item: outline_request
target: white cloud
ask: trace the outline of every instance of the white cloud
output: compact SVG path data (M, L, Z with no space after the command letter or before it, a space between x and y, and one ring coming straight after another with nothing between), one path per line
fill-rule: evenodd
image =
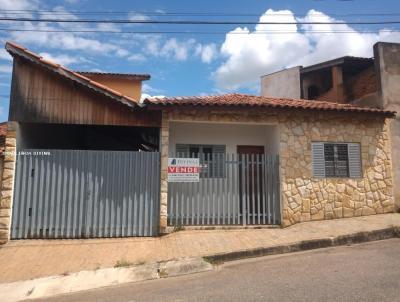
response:
M218 51L216 45L213 43L209 43L211 44L198 44L196 47L196 54L199 55L203 63L211 63L218 55Z
M175 38L171 38L163 42L159 36L155 36L152 38L147 40L145 43L144 51L149 54L158 57L162 57L172 59L179 61L183 61L187 60L189 56L191 51L195 48L196 43L195 39L190 39L182 41Z
M160 50L160 55L164 57L171 58L171 57L179 61L184 61L188 58L189 50L193 47L195 43L195 39L190 39L186 41L179 41L175 38L172 38L168 39Z
M134 62L138 62L137 63L146 61L146 57L142 54L141 53L131 54L128 58L127 57L128 61Z
M116 44L105 41L91 37L84 33L62 32L44 32L35 30L48 30L50 31L68 29L76 29L77 24L65 23L52 23L42 22L36 23L28 22L24 22L19 24L19 29L30 31L11 32L7 35L7 39L14 40L21 44L32 45L49 48L68 50L72 51L76 50L88 52L93 52L97 54L114 55L121 57L126 57L131 53L126 49ZM44 7L39 5L37 0L0 0L0 7L3 9L16 9L27 10L44 9ZM61 6L56 6L51 9L58 14L54 14L47 12L42 12L36 15L36 17L50 19L54 18L61 19L69 19L76 20L80 18ZM97 28L87 24L79 24L79 30L93 30ZM105 30L115 30L115 27L100 24L98 28ZM14 28L15 24L6 23L12 25Z
M142 86L143 93L148 94L160 94L164 92L162 89L155 88L150 85L146 83L143 83Z
M28 10L26 9L32 10L36 8L37 8L37 1L27 0L0 0L0 5L1 9L6 10Z
M227 34L220 50L220 55L226 59L214 72L213 76L218 88L233 90L244 87L251 88L258 84L260 76L285 68L298 65L308 65L346 55L372 57L372 44L378 41L400 41L400 33L382 31L378 33L363 33L355 30L347 25L319 25L312 24L308 25L292 24L258 24L253 31L246 28L239 27ZM288 10L276 11L269 9L260 17L259 22L296 22L301 21L314 22L331 22L336 20L320 12L311 9L304 19L296 19L293 13ZM331 33L338 30L351 32L343 34ZM273 31L286 32L278 34ZM315 31L325 31L319 33Z
M128 19L132 21L144 21L149 20L149 17L143 14L132 12L128 14Z
M129 55L129 51L116 45L94 39L84 37L77 34L66 32L62 33L46 32L13 32L11 35L12 39L22 44L33 44L39 46L58 49L69 50L78 50L88 52L94 52L98 54L112 54L121 57L125 57ZM25 26L25 28L33 29L37 28L30 24Z
M53 55L49 53L43 52L39 55L49 60L57 63L63 65L67 65L79 63L83 62L87 62L87 60L81 57L66 55L67 54Z
M0 60L3 60L12 61L12 58L10 54L4 49L0 49Z
M152 95L144 93L143 92L140 99L141 103L144 99L149 98L154 98L152 97L159 98L164 98L167 96L161 95Z
M12 71L12 66L11 64L9 65L0 65L0 73L11 73Z

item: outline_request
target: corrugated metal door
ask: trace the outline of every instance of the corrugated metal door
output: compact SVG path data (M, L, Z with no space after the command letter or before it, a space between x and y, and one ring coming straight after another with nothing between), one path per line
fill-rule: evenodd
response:
M158 234L159 213L160 167L160 156L158 152L91 151L83 150L45 150L32 149L28 150L20 150L17 156L17 161L11 235L12 239L33 238L78 238L101 237L154 236Z

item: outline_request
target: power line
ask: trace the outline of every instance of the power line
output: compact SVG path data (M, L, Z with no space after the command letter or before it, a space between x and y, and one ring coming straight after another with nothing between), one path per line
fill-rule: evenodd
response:
M259 16L263 14L257 13L247 13L225 12L192 12L188 11L174 12L152 11L70 11L44 10L0 10L0 12L12 14L41 13L46 13L66 15L72 14L77 15L91 15L89 14L98 15L110 15L117 14L121 15L130 14L141 14L157 16L168 16L172 15L177 16L184 16L188 15L193 16ZM323 13L332 16L344 16L342 17L351 16L399 16L400 12L387 12L365 13L349 13L341 14L325 12ZM293 15L289 13L283 13L275 12L274 15ZM305 16L310 14L295 14L298 16ZM311 14L316 16L319 14Z
M122 20L124 19L116 20L77 19L63 19L43 18L39 19L33 18L13 18L1 17L0 21L23 22L35 22L58 23L94 23L127 24L163 24L186 25L377 25L400 24L400 21L372 21L328 22L305 22L301 21L297 22L273 22L251 21L223 21L201 20Z
M249 32L241 32L233 31L229 32L223 31L160 31L115 31L93 30L63 30L41 29L27 29L5 28L0 28L0 31L21 32L37 32L60 33L88 33L111 34L189 34L220 35L231 34L235 35L252 34L291 34L314 33L339 34L376 33L383 32L391 33L392 32L400 32L400 29L390 29L361 31L343 30L336 30L332 31L324 30L312 30L300 31L268 30L261 30Z

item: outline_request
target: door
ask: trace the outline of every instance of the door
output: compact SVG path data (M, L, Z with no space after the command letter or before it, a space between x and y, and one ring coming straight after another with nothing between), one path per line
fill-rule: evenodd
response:
M247 221L244 223L251 224L256 224L260 217L255 217L263 212L263 204L262 200L263 194L263 189L262 156L264 153L264 146L240 145L242 146L237 146L237 152L239 156L239 190L241 198L240 209L242 217L247 216Z

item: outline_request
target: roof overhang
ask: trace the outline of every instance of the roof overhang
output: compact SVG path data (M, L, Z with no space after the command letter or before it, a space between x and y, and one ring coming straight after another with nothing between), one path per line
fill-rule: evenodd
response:
M40 56L17 44L10 42L6 42L5 48L13 57L17 57L22 58L40 66L55 73L64 78L72 81L78 84L83 88L87 88L95 92L107 97L124 105L130 108L134 108L140 106L139 102L108 87L104 85L92 80L85 76L73 71L54 62L47 60Z

